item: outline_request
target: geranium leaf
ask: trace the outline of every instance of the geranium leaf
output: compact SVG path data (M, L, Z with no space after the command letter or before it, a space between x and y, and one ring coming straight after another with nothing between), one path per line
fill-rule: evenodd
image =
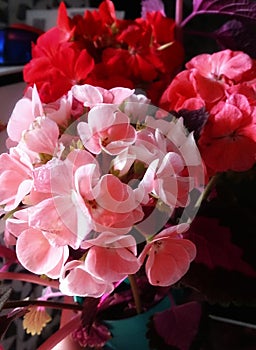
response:
M221 226L216 218L202 217L197 217L191 225L190 238L196 245L197 249L197 255L195 261L197 263L201 263L207 266L208 268L213 269L217 267L221 267L230 271L237 271L254 278L256 277L256 272L248 263L243 260L243 250L238 246L231 242L231 233L229 227Z
M227 15L256 20L256 3L249 0L230 1L232 0L194 0L193 4L194 8L194 12L201 13L215 14L220 14Z
M252 1L248 0L241 0L237 1L227 0L193 0L193 10L191 14L183 21L182 26L186 25L191 19L198 15L207 14L216 14L221 15L232 16L232 19L251 20L256 21L256 3Z
M256 49L256 45L255 40L256 31L254 26L250 25L250 23L243 23L237 20L230 20L213 33L218 43L220 44L221 48L227 48L236 51L243 51L249 55L253 58L255 58Z
M153 316L153 324L155 329L157 333L163 340L165 344L161 344L161 347L158 349L170 349L189 350L193 341L197 335L200 322L202 314L201 304L197 302L193 301L181 305L173 306L169 309L158 313ZM155 344L151 342L152 347L155 348ZM148 333L149 338L150 337L151 329ZM157 342L159 345L159 338Z
M224 200L222 196L221 199L211 200L209 204L205 206L194 220L188 233L191 240L197 245L197 256L195 260L191 265L189 271L184 277L181 282L185 285L197 289L203 295L205 299L213 303L229 304L233 302L239 305L256 305L256 287L255 278L256 274L255 243L255 211L239 207L237 208L230 206L226 208L223 205ZM243 195L245 190L243 187ZM225 197L227 201L227 193Z

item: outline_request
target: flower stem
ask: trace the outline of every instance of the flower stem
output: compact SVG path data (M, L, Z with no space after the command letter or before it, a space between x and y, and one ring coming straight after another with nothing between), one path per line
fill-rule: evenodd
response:
M211 178L202 192L198 198L193 208L193 214L186 222L190 225L195 215L198 211L203 201L207 199L215 185L219 177L217 173L216 175L215 175Z
M181 21L182 23L183 15L183 0L176 0L175 16L175 20L177 27L180 27Z
M182 42L182 31L181 24L183 17L183 0L176 0L175 16L176 30L176 39L181 42Z
M67 323L61 328L50 336L44 343L39 346L37 350L47 350L52 349L57 345L66 337L70 335L76 329L77 329L80 324L81 319L81 315L78 315L74 317Z
M54 280L50 280L44 279L36 275L24 273L4 272L0 272L0 280L18 280L22 281L36 284L44 286L47 286L58 289L59 285L59 283L58 282Z
M203 201L207 199L216 183L218 178L218 175L214 175L216 176L212 176L205 188L204 190L199 197L196 203L195 204L195 208L198 209Z
M81 311L83 309L82 305L66 303L52 301L40 300L14 300L16 301L11 301L5 302L2 308L3 309L7 309L21 307L25 307L33 305L36 306L41 306L50 308L55 309L65 309Z
M130 275L128 276L132 292L135 304L137 314L140 314L142 311L142 307L139 292L137 283L134 275Z

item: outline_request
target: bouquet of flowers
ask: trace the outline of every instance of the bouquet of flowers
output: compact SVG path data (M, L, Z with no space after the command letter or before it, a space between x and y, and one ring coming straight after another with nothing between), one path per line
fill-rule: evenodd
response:
M0 278L26 281L43 287L38 297L21 300L11 300L12 289L3 287L0 305L5 312L1 317L2 336L13 320L22 317L27 334L40 334L52 319L45 309L62 309L59 328L37 349L87 349L111 348L112 330L107 321L112 318L121 319L145 313L168 296L172 302L148 319L148 347L155 349L206 349L214 321L232 320L218 315L216 305L250 306L255 303L255 221L255 156L256 152L255 95L256 88L254 51L251 41L241 40L249 37L256 17L255 3L246 0L238 5L228 0L211 2L204 0L193 2L193 8L182 8L182 1L177 1L175 20L165 16L163 4L158 1L143 1L142 17L134 20L116 19L113 2L104 0L97 10L85 12L84 16L68 17L64 3L60 4L57 26L41 35L32 49L32 60L24 67L24 79L28 86L24 95L16 104L7 125L9 151L0 155L0 197L1 213L5 220L4 245L0 251L3 262ZM209 32L201 31L196 16L217 14L223 19L223 26ZM200 52L190 44L199 34L213 41L210 53L201 41ZM236 32L237 41L226 40ZM20 272L13 272L12 268L18 264ZM188 10L189 14L183 21L181 15ZM232 14L232 21L225 20Z

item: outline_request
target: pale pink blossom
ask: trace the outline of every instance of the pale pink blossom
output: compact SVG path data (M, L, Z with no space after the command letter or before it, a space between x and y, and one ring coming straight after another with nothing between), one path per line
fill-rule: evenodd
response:
M177 282L188 271L191 261L196 257L196 247L190 240L182 238L181 233L188 229L188 224L180 224L180 225L167 228L154 237L152 241L148 242L144 249L139 257L140 262L143 263L146 257L145 269L149 281L152 285L165 286L170 286Z
M27 207L26 209L22 209L18 211L15 212L12 217L8 218L6 221L6 231L13 237L17 238L23 231L29 228L28 223L28 214ZM14 246L16 242L16 238L15 240Z
M85 241L82 245L83 248L90 248L86 255L85 262L86 269L94 276L96 276L110 283L118 281L126 277L126 275L135 273L140 269L140 264L136 256L137 250L136 242L133 236L129 235L117 235L110 232L101 232L97 238Z
M84 122L80 122L78 125L78 133L86 149L87 149L94 154L99 154L103 149L107 154L115 155L121 152L134 142L136 138L136 132L133 126L130 125L130 121L127 115L116 109L115 105L102 104L91 109L88 114L88 123Z
M44 112L47 117L56 122L59 126L63 127L67 127L71 117L72 105L73 99L71 91L70 91L65 95L63 96L59 99L55 101L50 103L44 104L43 105Z
M16 251L18 259L23 266L28 270L34 273L39 274L44 274L52 278L58 278L60 274L62 268L67 259L68 259L69 251L67 246L61 246L51 245L49 241L45 236L42 231L34 228L29 228L25 230L18 236L16 246Z
M85 169L85 175L82 180L82 190L86 192L86 184L89 183L88 188L96 183L98 177L97 168L94 159L87 151L77 150L70 153L68 157L63 161L58 159L53 159L46 164L36 169L34 173L34 184L32 194L28 196L27 202L35 204L30 206L26 210L26 217L22 219L28 222L28 226L43 231L45 236L50 244L58 246L70 246L75 249L79 247L81 242L90 232L93 227L93 221L85 202L80 193L76 191L76 173L78 170ZM16 215L22 214L23 211L19 211ZM79 166L84 163L86 165ZM36 197L34 193L38 193ZM96 173L96 178L93 174Z
M4 205L6 211L16 208L19 204L30 191L32 187L33 183L32 176L32 165L29 158L26 153L21 150L17 148L13 148L10 150L10 154L4 153L0 155L0 205Z
M18 142L21 140L22 135L25 130L27 130L36 117L43 116L43 107L38 94L36 87L32 88L29 88L24 96L17 102L15 106L8 122L7 129L7 133L11 140Z
M30 125L27 131L25 131L23 135L23 139L29 149L34 152L47 154L52 155L57 151L59 134L59 129L57 123L52 120L46 117L37 117Z
M185 207L188 203L188 195L191 188L191 184L194 183L192 179L186 176L182 176L182 171L184 170L185 166L183 159L175 152L168 152L164 158L161 164L157 170L155 174L155 178L153 181L153 192L165 203L171 207Z
M72 100L72 96L71 92L54 102L47 104L43 104L40 99L36 86L32 87L34 88L29 87L24 95L16 104L9 119L7 126L7 132L9 137L12 141L19 142L21 139L24 132L29 129L34 120L39 117L47 117L58 124L58 125L63 127L67 127L71 116Z
M33 227L43 231L45 236L52 245L61 246L69 245L75 249L77 249L81 242L92 229L92 221L88 211L81 198L74 192L69 195L61 195L46 199L35 205L28 208L29 216L28 221L30 227Z
M77 182L79 188L76 190L80 193L84 193L82 196L91 216L95 230L99 232L107 229L113 232L117 232L120 234L128 232L133 225L142 219L144 215L137 197L137 193L128 185L120 181L116 176L109 174L104 175L100 178L95 186L90 186L88 183L84 189L80 186L84 180L84 175L88 172L85 167L77 170L78 177Z
M72 86L71 91L73 95L78 101L82 102L85 107L89 107L91 108L98 104L105 103L110 104L114 104L118 105L120 104L134 93L134 90L126 88L120 87L116 87L109 90L99 87L92 86L92 85L85 84L83 85L76 85Z
M94 159L88 152L81 150L77 150L70 153L64 161L54 159L44 166L35 172L35 190L42 193L45 191L46 198L35 205L29 208L29 224L34 227L45 231L48 239L58 245L69 245L75 249L77 249L82 241L93 227L93 221L89 210L83 197L95 184L98 179L98 170L97 165ZM80 182L80 190L77 184L77 178L82 171L83 175ZM86 200L92 199L87 196ZM50 192L51 196L47 197Z
M67 262L62 270L60 278L60 284L59 288L63 294L71 296L94 297L101 297L103 294L112 292L114 288L113 284L107 282L100 278L93 275L88 272L83 261L73 260L74 261Z

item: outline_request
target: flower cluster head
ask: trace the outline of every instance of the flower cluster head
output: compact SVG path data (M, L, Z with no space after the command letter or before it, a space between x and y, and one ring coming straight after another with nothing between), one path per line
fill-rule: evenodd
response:
M42 103L36 87L30 87L22 99L17 102L8 123L9 151L0 156L0 190L1 205L9 216L6 225L6 244L16 246L17 259L28 270L35 274L44 275L59 281L60 289L65 295L99 297L113 291L115 284L144 267L150 284L160 286L169 286L181 278L187 270L196 253L194 244L183 236L189 225L185 223L175 224L177 207L185 209L190 203L190 192L201 185L203 180L200 156L193 135L184 128L182 118L156 118L157 110L144 95L137 95L129 88L119 88L105 89L86 84L74 86L64 95L54 102Z
M186 65L186 69L180 72L173 80L165 91L160 102L160 106L170 111L180 111L182 116L182 110L197 110L204 109L208 114L208 118L201 132L198 142L200 152L207 167L210 175L231 170L234 171L245 171L251 169L255 163L256 145L256 128L255 91L256 87L255 74L255 60L243 52L226 49L221 51L210 54L201 54L192 58Z
M182 64L184 56L182 45L175 38L175 21L165 16L163 11L147 12L143 17L132 20L121 19L117 18L113 3L109 0L104 0L96 11L86 10L84 16L76 15L72 19L67 16L66 7L62 1L59 8L57 26L49 30L39 37L32 50L32 60L24 67L24 81L31 86L36 83L42 102L52 102L59 98L69 90L72 86L77 84L82 85L86 83L108 89L118 86L130 88L138 88L144 90L153 103L157 102L162 92L169 83L177 70Z

